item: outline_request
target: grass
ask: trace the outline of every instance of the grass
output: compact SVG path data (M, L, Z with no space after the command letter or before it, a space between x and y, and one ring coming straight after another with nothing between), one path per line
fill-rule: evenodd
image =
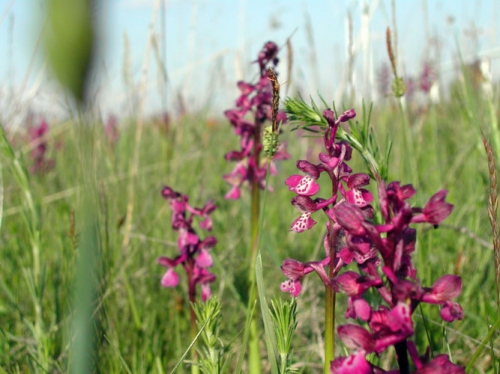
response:
M82 238L84 177L79 166L82 158L95 165L98 235L100 242L100 280L97 297L92 305L97 351L98 372L107 373L170 373L190 344L186 289L164 289L159 285L164 268L156 264L157 256L177 254L176 233L171 230L168 205L159 194L164 183L189 195L191 205L200 206L210 198L216 201L219 209L212 215L218 244L212 252L218 279L212 290L221 300L221 337L228 349L228 372L232 372L242 351L247 297L247 264L242 261L250 247L250 199L247 193L238 202L224 201L228 187L220 176L233 168L223 160L223 154L234 147L235 140L225 119L210 124L203 115L191 114L172 123L167 134L152 122L144 122L134 190L134 212L130 228L130 244L123 246L124 225L130 193L130 166L134 161L136 123L134 119L123 120L119 142L113 147L108 144L101 123L90 124L95 134L93 148L80 148L79 130L71 123L52 124L48 139L49 157L55 159L55 168L45 173L30 176L29 188L40 223L39 275L33 280L32 244L22 208L25 194L8 168L3 169L3 216L0 236L0 373L67 373L71 343L72 291L76 273L77 247ZM423 285L429 286L443 273L455 273L463 277L463 290L459 300L465 311L465 320L447 324L441 323L437 306L424 305L415 315L417 344L422 352L428 343L427 329L434 352L449 353L455 362L467 365L498 318L491 228L488 216L489 182L488 164L481 137L481 128L492 139L491 117L487 102L479 91L471 91L466 95L456 89L448 100L438 105L429 104L422 113L408 107L405 122L396 106L375 104L371 122L379 139L388 137L394 141L388 179L414 184L418 192L413 202L421 207L439 188L449 189L448 200L456 206L452 215L437 231L429 227L419 228L415 262ZM297 235L287 231L297 212L290 204L291 195L283 183L287 176L296 172L294 161L305 157L305 150L316 147L314 139L305 139L286 131L285 136L292 158L279 164L279 175L269 179L275 191L268 196L260 246L267 297L280 296L279 283L284 279L279 268L283 259L290 257L305 261L316 259L325 222L320 220L313 230ZM323 287L318 278L306 280L303 294L298 301L298 327L295 335L293 361L301 373L315 373L321 371ZM498 373L500 346L498 334L492 333L470 372ZM23 139L15 139L17 158L30 166L30 158ZM366 172L362 158L354 152L353 169ZM382 366L390 365L395 357L389 353L378 360ZM270 371L262 337L263 372ZM339 295L339 310L343 310L345 295ZM41 307L41 321L37 321L36 303ZM341 311L336 317L338 325L345 320ZM183 363L176 372L189 372ZM336 354L344 354L340 342ZM13 161L3 157L5 167ZM407 168L409 157L414 168ZM403 122L408 124L406 136Z

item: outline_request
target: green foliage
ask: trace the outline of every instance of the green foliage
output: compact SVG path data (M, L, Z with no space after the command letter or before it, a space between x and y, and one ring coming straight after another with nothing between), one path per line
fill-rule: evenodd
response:
M273 328L273 321L271 313L269 309L265 295L265 289L263 277L261 252L259 252L256 259L256 278L259 300L261 308L265 331L265 338L267 349L269 363L271 367L271 374L277 374L281 372L278 371L277 346L278 348L276 331Z
M271 158L275 155L279 147L279 139L278 141L279 132L275 132L272 130L272 126L269 126L264 129L263 136L263 140L262 142L263 146L263 150L266 155Z
M400 98L404 96L406 90L405 85L403 78L397 76L393 79L392 84L392 90L393 94L396 98Z
M274 329L276 336L277 344L277 348L280 358L279 366L281 374L296 372L297 370L291 367L291 359L293 355L292 343L295 333L297 325L297 302L295 298L291 298L288 302L278 298L271 301L272 307L272 316L274 324Z
M52 68L53 73L66 89L80 102L84 100L86 85L91 66L95 44L94 38L95 34L94 25L96 14L92 15L93 0L47 0L48 6L47 16L48 20L48 27L45 36L45 45L48 59Z
M194 310L197 318L197 323L198 327L201 331L202 345L199 341L197 348L199 356L199 364L201 371L205 374L221 374L224 364L223 359L224 345L219 337L220 329L220 324L222 319L220 302L217 297L213 297L205 302L198 301L194 306Z
M389 161L392 145L391 140L387 140L386 149L384 152L380 149L373 129L370 125L372 106L367 110L363 102L362 113L362 120L360 123L356 116L356 121L349 121L349 133L341 127L337 130L336 137L349 143L354 149L358 151L363 158L369 171L371 178L378 180L387 180L388 174ZM313 127L318 126L323 127L327 126L327 121L322 117L322 112L311 97L311 105L308 105L300 95L298 98L287 98L284 103L286 112L289 116L290 120L297 125L295 129L300 128L312 132L319 132ZM324 99L321 99L326 109L327 105ZM335 106L333 103L332 106L335 112Z
M135 134L134 121L124 120L120 127L120 138L115 147L109 146L100 123L93 123L95 147L92 152L82 155L75 151L80 140L76 128L67 124L51 124L57 134L48 138L49 157L55 158L55 169L44 174L27 175L34 206L39 215L40 245L40 286L37 298L41 304L41 334L38 342L33 334L37 314L33 307L33 290L26 269L33 267L29 229L24 218L25 194L4 157L4 213L0 236L0 367L7 372L68 372L72 287L78 257L73 240L83 241L81 202L83 195L80 158L84 156L96 164L99 234L102 242L100 291L91 309L98 318L94 328L98 336L97 347L98 371L106 373L170 373L178 362L177 374L189 372L181 358L193 341L189 336L189 307L184 286L173 289L162 288L160 282L164 269L155 262L159 255L175 256L178 252L176 244L177 233L170 228L170 214L167 204L160 195L161 186L167 184L188 194L194 207L213 197L219 208L214 214L213 234L219 241L213 250L214 270L218 277L212 292L219 298L223 314L218 336L222 342L227 342L226 372L237 372L237 360L244 347L246 304L235 285L247 270L244 260L251 243L242 233L248 230L249 197L237 202L223 200L228 186L220 176L232 170L222 156L234 144L227 136L227 123L222 121L208 129L202 116L185 117L172 123L168 136L151 122L145 124L136 191L137 202L130 247L122 248L122 219L127 210L129 173ZM393 141L388 179L409 183L419 180L415 187L419 193L410 203L421 206L438 189L447 188L455 209L450 218L436 230L430 227L420 229L414 257L423 286L431 286L442 273L454 273L463 276L463 291L458 300L465 308L465 320L444 325L448 341L444 341L438 306L424 305L425 325L419 310L414 315L417 346L422 353L429 344L425 329L427 325L434 354L446 353L449 345L454 361L466 366L478 351L469 373L495 373L492 364L500 355L499 336L489 328L496 323L493 253L488 246L491 230L487 216L488 192L487 164L479 133L463 110L458 98L422 109L408 107L408 126L414 154L409 155L404 145L399 114L394 108L378 105L357 115L361 126L369 121L384 153L389 140ZM265 209L265 224L261 234L262 276L266 299L282 295L278 285L284 278L279 268L283 259L289 257L311 262L322 249L322 230L318 230L317 237L290 233L288 228L298 213L289 203L292 195L283 183L287 176L296 173L295 160L302 159L308 149L313 156L322 149L313 138L298 139L295 132L284 132L291 159L280 164L279 176L269 178L274 191L269 193ZM323 284L315 277L309 277L299 300L296 332L293 338L293 367L304 373L318 372L322 368L318 336L323 327L317 316L322 314ZM16 139L11 153L31 167L28 153L21 153L23 139ZM491 113L478 106L477 125L489 124ZM356 171L364 168L365 160L355 152L351 165ZM415 157L416 169L399 168L406 157ZM381 356L378 363L393 369L391 353ZM338 294L337 311L345 310L347 297ZM48 368L40 368L37 351L47 356ZM265 357L262 371L270 372L270 361ZM338 312L336 324L345 323L343 312ZM71 211L75 211L75 226L71 222ZM61 149L55 150L55 144L63 144ZM339 344L337 355L344 354ZM316 225L324 228L325 220Z

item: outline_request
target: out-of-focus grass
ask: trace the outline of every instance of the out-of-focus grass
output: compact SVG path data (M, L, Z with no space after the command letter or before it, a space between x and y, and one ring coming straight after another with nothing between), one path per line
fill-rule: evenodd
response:
M228 188L221 176L233 167L223 159L224 153L234 148L236 140L228 123L224 119L208 126L205 116L191 115L171 123L168 134L152 123L146 124L142 140L130 247L122 248L122 222L126 213L130 165L134 145L135 121L122 121L120 139L114 148L109 145L99 123L93 156L76 153L78 139L76 129L70 126L49 141L49 157L55 158L55 170L31 177L31 190L41 217L40 270L42 279L41 302L45 336L43 348L49 358L49 367L41 368L37 362L37 348L30 326L35 318L24 273L32 266L29 237L22 215L13 209L22 203L22 192L15 184L11 173L4 171L4 214L0 240L0 366L7 372L66 372L70 345L71 287L75 273L76 252L71 238L67 234L71 229L71 212L77 208L81 198L81 178L77 173L80 157L96 158L100 232L102 243L101 283L99 287L99 302L93 306L97 317L98 347L97 363L101 372L161 373L171 370L188 345L188 308L185 288L165 289L159 286L163 268L155 263L159 255L176 255L176 233L171 229L168 205L159 194L164 183L189 195L191 204L196 206L213 197L219 208L213 215L215 235L219 241L213 252L218 280L212 289L222 302L222 340L232 342L230 360L240 351L245 319L245 280L247 271L243 253L248 250L249 200L245 193L240 201L225 201L223 197ZM497 317L494 284L493 250L463 232L464 228L490 243L490 228L487 214L488 190L487 165L478 126L487 127L488 116L483 110L485 103L475 99L476 124L464 113L463 98L456 96L439 105L429 105L425 112L411 111L408 115L413 154L403 147L402 121L397 107L374 104L372 124L381 141L388 133L393 142L389 177L405 184L418 181L414 205L422 206L441 187L449 190L448 200L456 206L453 213L440 229L419 228L415 261L422 284L429 287L443 273L455 273L463 277L463 290L459 300L465 311L465 320L449 324L441 324L438 307L426 305L422 308L435 352L450 353L456 362L466 364ZM296 133L284 133L292 159L278 164L279 176L270 178L274 192L268 196L261 242L263 269L268 297L280 293L279 284L283 279L279 267L283 258L292 257L305 261L319 258L314 252L323 250L319 245L325 222L321 218L312 230L298 235L288 232L289 226L298 213L290 204L291 195L284 184L285 177L296 172L295 160L305 157L305 150L312 147L314 158L321 149L313 139L299 139ZM299 320L294 348L294 360L305 373L317 372L321 369L320 342L323 286L314 276L306 281L298 306ZM421 352L425 349L427 338L419 309L415 315L417 341ZM476 363L477 372L492 372L492 350L487 348ZM358 171L365 171L360 155L354 154L351 166ZM402 162L407 157L415 158L416 170L403 169ZM389 353L379 360L389 368L394 357ZM493 342L496 356L500 356L498 337ZM338 312L337 323L344 322L343 312ZM338 311L347 301L340 295ZM76 214L76 225L83 218Z

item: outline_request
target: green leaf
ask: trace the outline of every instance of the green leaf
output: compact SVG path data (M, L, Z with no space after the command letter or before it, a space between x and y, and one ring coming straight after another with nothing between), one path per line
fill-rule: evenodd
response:
M263 279L261 254L259 250L256 260L256 279L258 292L265 332L265 337L269 362L271 366L271 374L279 374L278 367L276 347L277 347L277 341L274 329L273 328L273 319L265 297L265 288Z
M60 82L79 102L83 102L88 78L90 72L94 48L94 25L92 14L92 0L48 0L48 12L47 17L48 25L45 35L45 45L48 60L54 74Z
M497 333L500 326L500 319L499 317L494 325L489 327L489 331L472 357L465 369L466 373L472 372L471 371L472 367L479 357L484 349L489 340L490 340L495 333Z

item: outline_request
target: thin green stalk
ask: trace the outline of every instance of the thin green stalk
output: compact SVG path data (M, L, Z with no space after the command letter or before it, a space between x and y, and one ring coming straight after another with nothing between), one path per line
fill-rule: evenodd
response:
M334 360L335 356L335 314L336 294L331 286L325 286L325 331L324 374L330 374L330 362ZM333 230L329 230L328 235L328 239L330 251L330 263L328 267L328 276L331 280L334 276L336 252L336 239L337 233ZM330 228L333 228L334 222L330 221Z
M265 339L267 348L269 365L270 365L272 374L285 373L286 371L278 371L276 356L276 352L275 350L277 346L276 335L272 327L272 317L265 298L264 291L264 286L262 270L262 262L260 248L260 240L261 238L260 233L262 232L264 224L264 215L262 214L259 218L257 235L256 240L257 256L255 260L255 273L254 273L258 295L256 295L259 299L260 303L265 332ZM267 202L269 177L270 173L269 172L272 158L268 154L267 161L267 165L264 194L263 199L263 210L264 212Z
M188 271L189 287L188 293L189 291L190 311L190 335L194 345L197 339L198 335L198 327L196 321L196 314L194 308L196 301L196 282L192 281L193 277L192 270L194 267L192 263L187 266ZM198 355L196 349L191 349L191 362L192 360L191 369L191 374L199 374L200 370L198 364Z
M335 309L336 295L331 287L325 287L325 349L324 374L330 374L330 362L334 360L335 356L335 322L334 318L335 314Z
M139 331L143 329L140 315L137 306L135 302L134 295L133 291L130 285L130 283L126 274L125 273L123 277L129 303L130 309L132 313L133 319L135 326Z
M255 270L255 265L258 251L259 241L259 225L260 203L260 189L259 182L254 178L251 185L251 250L249 271L248 278L250 289L248 303L248 311L252 310L253 306L257 301L258 295L257 290ZM250 327L249 348L249 356L248 365L250 374L261 374L261 361L259 345L258 322L258 316L256 310L253 315ZM260 159L259 155L260 151L259 146L261 142L260 135L260 126L256 126L253 152L255 165L259 165Z
M405 165L405 162L402 163L403 171L408 169L414 173L414 175L409 175L410 178L415 181L414 184L418 186L419 184L419 176L417 164L417 159L416 154L414 150L413 142L409 121L406 117L406 113L403 106L401 97L398 101L398 105L400 112L402 120L403 137L403 142L404 148L410 156L406 158L408 165ZM404 175L403 173L400 175Z
M191 303L190 308L190 316L191 314L190 323L190 331L191 339L194 343L197 340L198 336L198 329L196 323L196 317ZM191 373L194 374L199 374L200 370L199 371L199 366L197 365L198 361L198 355L196 351L196 349L192 349L191 352L191 362L192 360L191 369Z
M96 325L97 321L95 308L98 295L98 288L100 283L101 257L101 243L99 231L99 208L97 190L97 177L96 163L93 156L95 152L94 145L94 129L84 122L84 117L80 111L77 128L80 150L80 161L84 186L83 194L81 202L80 213L82 217L81 239L78 249L77 263L73 297L74 307L74 315L72 321L72 335L74 340L70 348L70 373L90 373L97 369L97 338Z
M205 323L195 335L191 343L188 347L184 352L181 357L177 363L171 371L170 374L174 374L183 362L189 351L195 350L194 347L198 339L202 333L205 327L209 321L207 320Z
M257 301L257 291L255 275L255 264L258 252L259 238L259 224L260 202L260 189L257 181L252 182L251 201L251 251L249 271L248 277L250 290L248 304L248 311L252 310L253 306ZM261 374L261 369L258 327L258 317L257 312L254 308L254 311L250 327L249 348L249 358L248 365L250 374ZM257 139L254 144L258 144Z

